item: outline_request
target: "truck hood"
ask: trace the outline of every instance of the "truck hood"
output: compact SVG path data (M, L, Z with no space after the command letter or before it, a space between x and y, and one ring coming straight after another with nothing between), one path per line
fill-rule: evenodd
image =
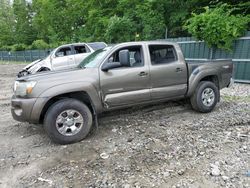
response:
M67 70L55 71L33 74L35 75L30 75L18 78L17 81L35 81L36 83L35 87L33 89L32 94L29 95L29 98L35 98L40 96L41 94L54 87L61 87L65 88L65 91L67 91L67 88L80 83L82 84L85 83L91 85L95 85L98 81L98 68L87 68L83 69L79 68L73 68L75 69ZM77 88L80 90L83 88Z
M73 73L76 71L84 70L79 68L74 68L72 69L68 69L56 71L39 72L35 74L31 74L20 78L17 78L17 81L24 81L37 80L35 81L43 80L47 80L49 81L51 79L55 79L53 78L60 77L58 78L64 77L65 80L69 75L70 77L75 74Z

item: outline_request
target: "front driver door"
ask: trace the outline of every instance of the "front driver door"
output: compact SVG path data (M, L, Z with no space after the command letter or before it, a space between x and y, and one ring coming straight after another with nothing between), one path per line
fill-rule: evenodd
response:
M102 95L104 103L106 108L110 108L139 103L150 100L150 96L149 69L148 64L145 62L143 46L128 46L130 47L121 48L117 49L108 59L105 63L110 63L119 62L119 50L129 50L130 58L130 65L125 67L121 67L108 70L107 72L100 70L100 83L102 90ZM137 62L136 66L134 66L136 60ZM135 54L137 55L135 58Z

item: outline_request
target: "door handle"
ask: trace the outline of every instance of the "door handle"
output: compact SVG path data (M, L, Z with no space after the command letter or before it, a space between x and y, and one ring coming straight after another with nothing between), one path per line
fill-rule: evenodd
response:
M142 77L149 75L147 74L149 73L143 71L138 74L138 75Z
M182 69L178 67L177 69L176 67L176 72L182 72Z

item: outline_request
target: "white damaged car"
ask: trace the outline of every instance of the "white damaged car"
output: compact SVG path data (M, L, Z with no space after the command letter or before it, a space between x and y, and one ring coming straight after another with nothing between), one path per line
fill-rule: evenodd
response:
M95 51L99 49L106 48L107 44L103 42L95 42L91 43L80 43L68 44L60 46L52 51L46 58L37 60L31 63L26 66L19 72L17 76L20 77L30 74L33 74L38 72L49 71L53 71L67 69L74 68L78 66L82 60L83 60L89 55Z

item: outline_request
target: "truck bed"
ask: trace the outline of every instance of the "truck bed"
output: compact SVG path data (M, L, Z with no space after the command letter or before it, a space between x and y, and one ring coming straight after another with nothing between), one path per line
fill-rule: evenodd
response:
M187 61L188 74L189 80L192 79L192 75L196 75L200 73L199 72L203 71L204 72L208 71L211 69L215 70L215 71L217 74L220 89L221 89L228 86L232 77L233 71L233 65L232 60L228 59L218 59L214 60L207 60L191 61L187 60L186 63Z

